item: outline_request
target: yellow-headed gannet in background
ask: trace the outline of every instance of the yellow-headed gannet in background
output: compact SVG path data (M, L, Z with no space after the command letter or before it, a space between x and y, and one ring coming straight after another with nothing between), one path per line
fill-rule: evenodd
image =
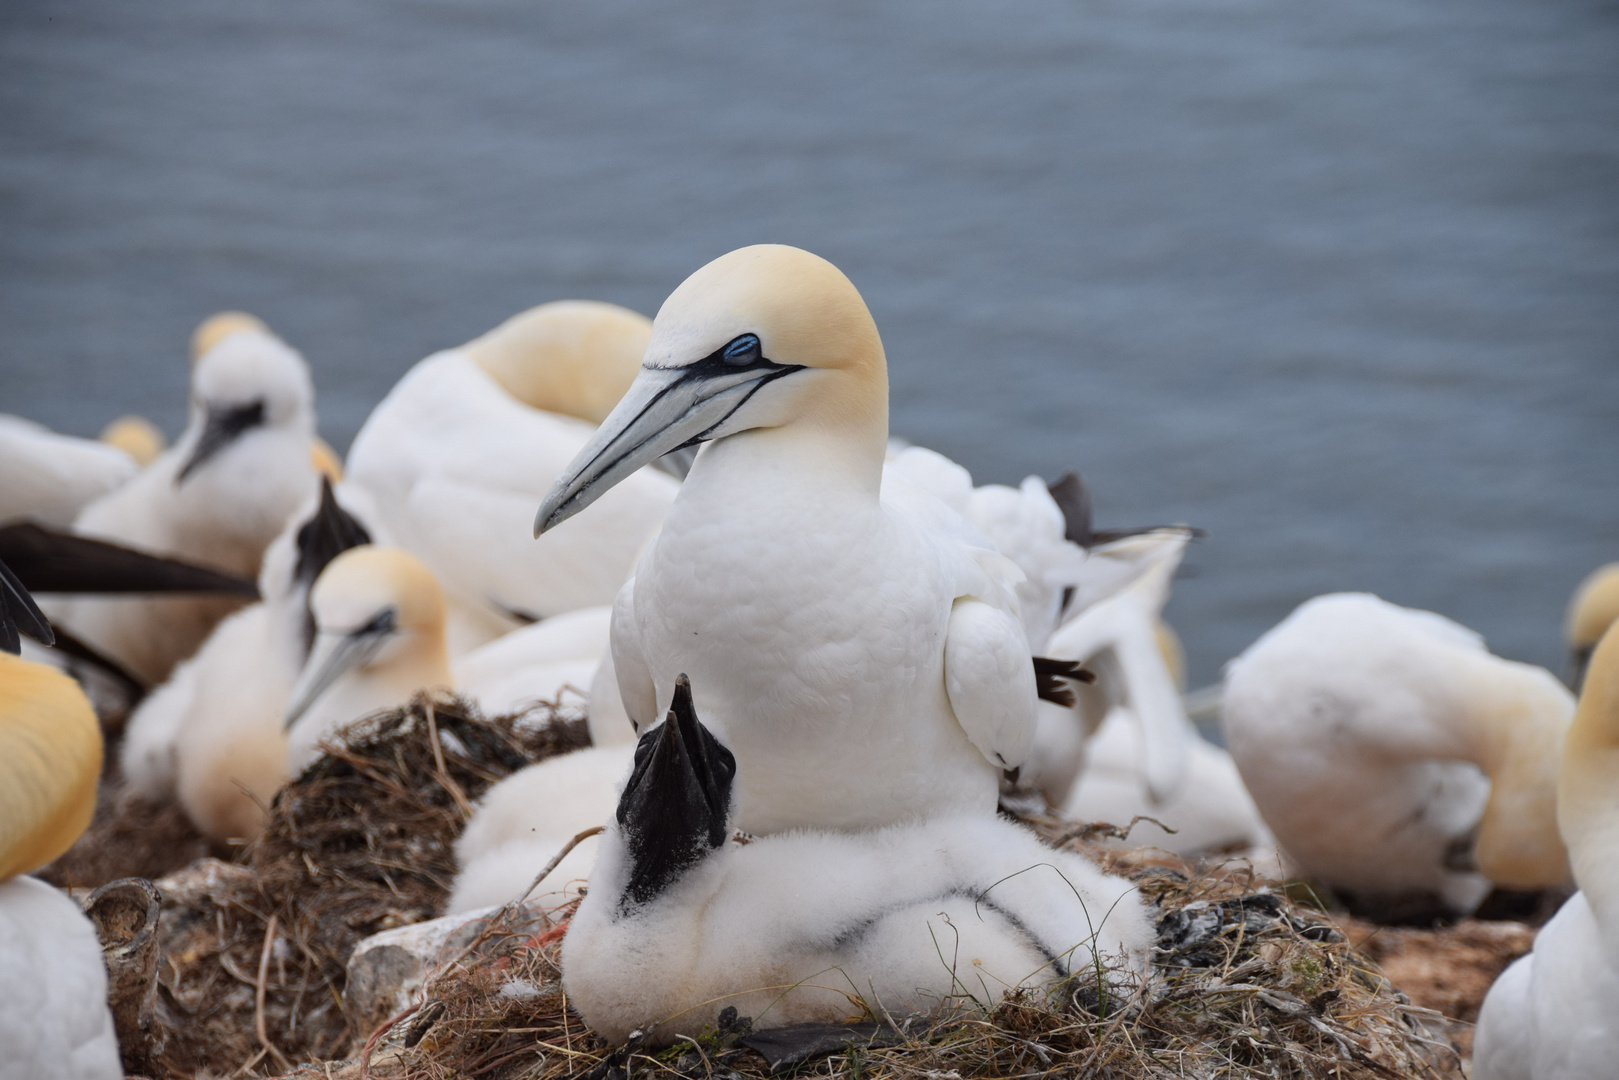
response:
M1609 626L1619 620L1619 562L1606 564L1594 571L1583 580L1571 598L1565 622L1565 639L1569 654L1570 684L1578 692L1593 650Z
M18 1077L62 1077L71 1080L116 1080L123 1075L114 1023L107 1002L107 981L102 951L94 926L70 897L28 874L63 854L87 828L95 808L103 750L99 724L89 702L73 680L50 666L18 658L18 630L49 644L51 630L16 579L0 563L0 1046L4 1053L0 1074Z
M352 444L348 460L349 479L372 494L392 535L429 565L449 595L451 647L457 656L531 619L611 602L638 554L671 505L679 484L670 476L651 470L640 472L604 502L602 516L574 523L534 545L528 538L533 505L635 378L651 327L645 316L610 304L569 300L532 308L466 345L435 354L417 364L374 410Z
M1491 988L1479 1015L1471 1075L1476 1080L1607 1080L1619 1062L1619 628L1609 628L1593 652L1575 719L1568 732L1557 796L1558 821L1579 890L1538 933L1532 952L1511 965Z
M1129 881L1103 874L1079 855L1047 849L1031 832L991 814L951 816L858 833L806 830L734 842L731 789L746 768L697 719L688 682L675 683L670 717L645 735L580 907L563 943L564 989L586 1023L615 1044L640 1028L651 1047L713 1024L728 1006L753 1017L756 1028L845 1020L863 1004L878 1016L990 1010L1014 987L1042 989L1107 968L1109 980L1142 968L1153 937L1146 910Z
M288 767L294 776L318 756L317 746L348 724L376 710L405 704L419 690L455 688L489 716L515 710L538 699L555 700L566 684L582 691L607 645L608 610L582 611L535 624L465 655L452 666L446 641L445 596L430 570L405 549L362 546L338 556L317 579L308 599L315 626L314 642L291 695L284 722L288 730Z
M12 415L0 414L0 522L27 518L58 527L68 526L85 506L128 483L140 468L126 452L97 441L58 434L39 424Z
M145 699L129 719L119 756L128 789L155 803L177 799L199 830L211 839L252 838L262 825L263 811L287 777L284 715L315 634L307 598L316 578L337 555L359 545L384 540L362 492L333 488L323 481L320 494L295 513L284 532L268 547L259 581L261 601L224 619L195 655L178 666L168 681Z
M136 415L126 415L117 418L105 426L98 437L99 441L127 453L142 469L151 464L167 446L166 438L160 429L146 418Z
M157 553L197 561L252 579L258 575L265 547L281 532L290 516L316 489L316 475L310 464L310 443L314 433L313 390L307 365L297 353L265 330L243 326L221 337L193 363L190 423L178 442L127 484L85 508L76 520L74 531ZM241 605L241 600L208 597L180 599L76 599L54 602L49 611L62 627L122 664L150 684L162 683L177 662L192 654L222 618Z
M1477 633L1436 614L1398 607L1366 593L1325 595L1308 601L1227 666L1222 713L1228 748L1266 822L1297 867L1357 905L1386 912L1470 912L1495 885L1516 890L1550 887L1568 880L1568 863L1555 824L1557 766L1574 702L1566 689L1544 669L1492 656Z
M705 442L666 520L615 603L612 650L623 705L639 727L655 720L681 672L690 672L700 707L742 767L736 811L739 827L759 835L800 827L864 828L949 813L994 815L1000 771L1021 765L1032 743L1036 681L1014 589L1021 574L957 513L914 488L881 496L888 415L887 367L876 326L855 287L832 264L799 249L766 245L734 251L697 271L675 290L658 313L642 370L624 398L548 494L539 510L535 531L547 534L644 465L677 448Z

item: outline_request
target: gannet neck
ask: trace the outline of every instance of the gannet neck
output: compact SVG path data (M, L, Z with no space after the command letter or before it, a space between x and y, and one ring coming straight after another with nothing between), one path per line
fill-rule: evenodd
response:
M1558 788L1558 820L1569 851L1576 883L1584 890L1611 947L1619 956L1619 624L1607 631L1595 649L1575 717L1567 733Z
M533 408L601 424L637 376L652 332L652 321L637 312L608 303L575 300L546 303L521 313L463 347L468 356L511 396Z
M786 488L815 491L826 497L849 496L876 505L880 492L883 470L879 443L848 438L844 432L820 424L792 423L778 427L754 429L709 444L698 457L685 483L694 495L713 487L755 486L779 490Z
M73 680L51 667L0 652L0 881L34 870L60 856L77 840L89 823L94 810L103 754L101 730L90 704Z
M1535 666L1508 661L1481 652L1473 666L1463 716L1453 718L1471 759L1491 778L1490 796L1479 824L1474 856L1481 871L1496 884L1511 888L1534 889L1560 884L1568 879L1568 861L1556 828L1556 790L1561 748L1573 709L1572 697L1550 673Z

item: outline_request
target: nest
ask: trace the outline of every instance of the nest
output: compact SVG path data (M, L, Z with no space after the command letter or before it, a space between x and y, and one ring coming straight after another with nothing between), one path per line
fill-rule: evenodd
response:
M1125 993L1097 994L1097 982L1076 982L1057 991L1011 995L983 1016L939 1022L898 1022L883 1014L828 1041L829 1052L805 1064L773 1057L750 1035L747 1017L724 1016L718 1029L703 1030L661 1052L605 1044L581 1024L561 992L558 954L567 911L502 910L430 976L417 1005L379 1027L355 1060L299 1073L342 1080L448 1080L452 1077L522 1080L665 1078L762 1078L795 1066L815 1075L947 1079L1018 1076L1343 1078L1347 1080L1460 1077L1461 1056L1443 1034L1438 1013L1413 1005L1318 912L1296 906L1239 862L1201 869L1168 855L1104 850L1084 830L1050 827L1046 837L1132 879L1160 912L1151 976Z
M286 1071L297 1061L331 1060L347 1052L355 1035L343 1001L346 962L355 942L380 931L438 916L448 896L455 872L454 845L477 799L491 784L527 764L589 744L584 722L545 705L540 713L488 722L453 697L420 696L407 707L369 717L346 730L344 746L334 748L276 795L266 829L230 863L208 858L158 883L163 895L159 984L152 1038L134 1054L126 1046L126 1068L155 1077Z

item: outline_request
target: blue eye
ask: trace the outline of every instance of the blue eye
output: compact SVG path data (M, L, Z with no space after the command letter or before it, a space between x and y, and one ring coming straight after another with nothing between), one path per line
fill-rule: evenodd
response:
M731 341L721 352L721 358L725 363L736 366L741 366L757 362L762 357L762 348L760 340L756 335L749 333L740 336Z

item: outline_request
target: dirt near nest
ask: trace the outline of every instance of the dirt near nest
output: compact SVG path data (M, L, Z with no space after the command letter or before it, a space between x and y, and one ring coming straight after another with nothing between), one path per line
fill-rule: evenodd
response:
M115 772L102 778L92 823L71 849L36 875L59 887L92 889L118 879L135 877L154 880L211 854L229 854L222 850L215 853L176 803L155 804L133 795Z

